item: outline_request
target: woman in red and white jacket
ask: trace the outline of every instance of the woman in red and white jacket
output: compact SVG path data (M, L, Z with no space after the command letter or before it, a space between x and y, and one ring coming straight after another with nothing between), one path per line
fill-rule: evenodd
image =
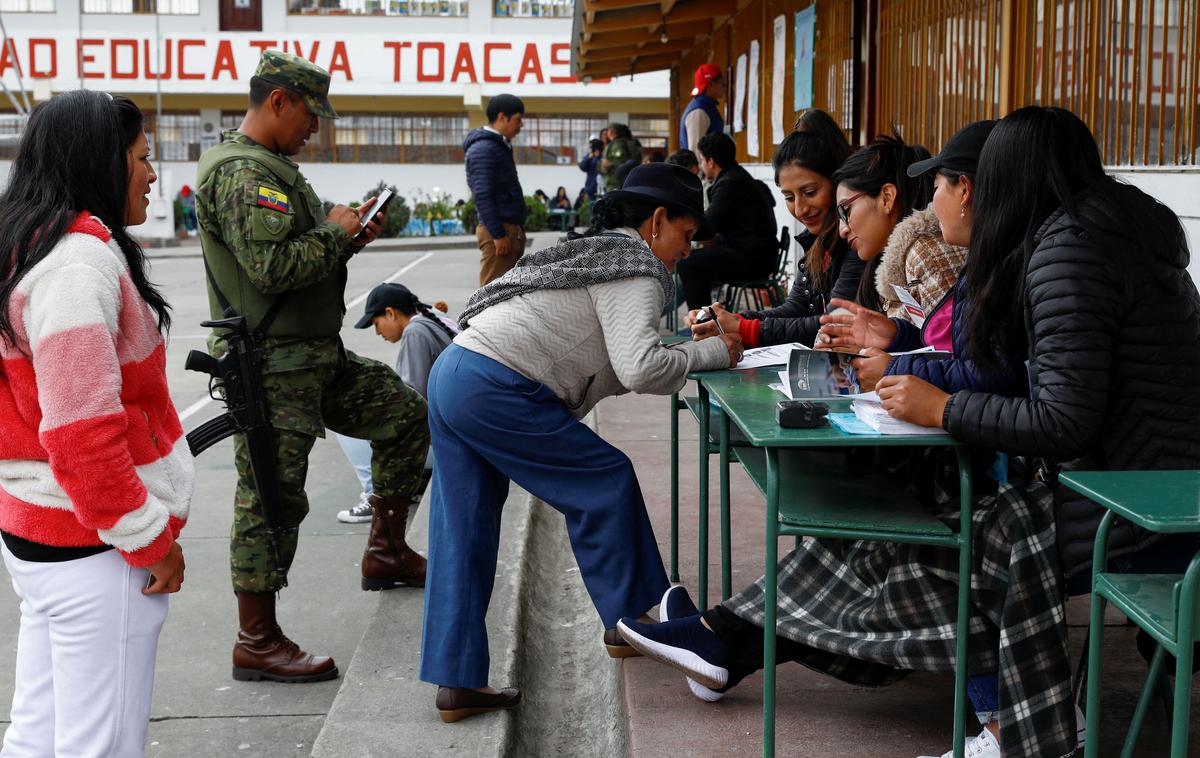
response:
M59 95L35 109L25 129L0 210L0 354L0 552L22 603L11 721L1 751L5 758L37 755L112 756L144 755L158 637L167 612L167 594L178 590L184 578L183 553L176 539L186 520L193 487L193 464L166 384L164 331L169 325L168 305L147 279L145 254L124 229L145 222L150 186L155 180L139 109L126 98L82 90Z

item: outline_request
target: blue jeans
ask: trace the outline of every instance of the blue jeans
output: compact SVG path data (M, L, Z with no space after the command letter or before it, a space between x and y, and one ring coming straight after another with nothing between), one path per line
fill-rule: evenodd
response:
M983 675L968 675L967 680L967 692L977 717L981 724L986 724L999 719L999 682L997 672Z
M630 458L576 419L553 391L493 360L453 344L440 355L431 371L428 396L430 429L437 460L431 493L428 559L420 679L447 687L486 687L490 665L485 619L496 573L501 514L511 480L564 515L572 550L584 583L605 628L613 627L622 616L637 616L655 605L669 584Z
M370 441L354 438L331 432L338 442L348 460L354 469L363 493L367 495L373 494L373 486L371 469L372 453ZM425 462L425 469L432 469L433 459L433 453L431 448Z

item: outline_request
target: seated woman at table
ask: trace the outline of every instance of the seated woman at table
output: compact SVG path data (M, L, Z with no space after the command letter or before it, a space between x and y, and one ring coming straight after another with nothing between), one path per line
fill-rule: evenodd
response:
M795 238L805 252L800 260L786 301L780 306L759 311L744 311L739 315L728 312L718 302L713 307L724 330L740 333L745 347L799 342L811 345L820 327L819 319L831 297L853 298L858 290L864 264L839 236L834 197L836 186L831 178L852 151L842 131L828 114L820 110L809 110L797 120L795 128L778 147L773 157L776 184L782 193L788 212L804 226L804 231ZM694 340L715 336L719 331L714 323L694 324L700 311L691 311L685 319L685 325L691 326Z
M619 617L643 613L655 605L669 584L630 458L579 421L603 397L630 392L669 394L681 389L689 372L730 368L742 357L739 336L663 347L657 328L663 305L674 297L672 270L690 252L692 239L706 239L700 180L684 168L658 163L633 168L623 189L607 192L594 208L589 234L522 258L513 270L474 293L459 319L464 330L438 358L428 380L429 422L436 465L431 501L421 680L440 685L435 703L444 722L517 705L520 692L488 688L489 661L485 617L495 576L501 513L511 480L564 515L572 547L584 582L605 627L604 640L614 658L635 653L613 629Z
M1089 569L1091 548L1101 509L1056 486L1056 472L1062 469L1156 469L1200 467L1200 397L1193 389L1200 362L1200 296L1187 270L1189 254L1183 229L1176 215L1143 192L1107 177L1088 127L1068 110L1027 106L998 123L980 157L968 267L984 275L968 277L965 353L984 372L1028 361L1031 386L1027 397L966 390L949 394L913 376L885 376L876 388L892 416L921 425L938 426L975 447L1006 450L1015 455L997 495L976 499L969 647L971 672L997 671L999 697L986 729L970 743L971 755L999 758L1001 743L1009 755L1067 755L1077 747L1063 602L1065 579ZM809 540L779 563L779 660L793 659L861 686L890 683L912 670L951 671L954 666L956 574L953 554L939 548ZM634 646L702 681L727 687L761 665L744 652L763 630L762 581L697 617L682 589L670 590L662 603L672 621L654 626L623 618L618 628ZM1126 525L1109 540L1115 553L1127 555L1150 546L1157 538Z
M912 374L948 392L965 389L1025 394L1024 371L1013 371L1008 367L984 376L962 357L967 308L964 298L965 268L960 271L956 282L927 315L919 329L908 316L873 311L848 300L835 299L831 304L845 312L823 316L822 338L838 337L841 324L852 326L847 343L864 348L859 352L866 357L849 359L863 391L871 390L882 376ZM934 216L941 238L956 249L965 250L970 241L975 181L979 157L987 138L997 122L988 119L967 125L952 136L938 156L910 165L907 170L911 176L934 172L934 194L928 209ZM890 356L889 352L911 351L925 346L952 352L952 358L931 359L916 355ZM886 260L877 277L877 291L883 296L886 284L883 276L888 267ZM889 242L889 248L900 230L899 226Z
M560 186L557 191L556 195L551 201L549 206L550 210L567 211L573 210L573 205L564 186Z

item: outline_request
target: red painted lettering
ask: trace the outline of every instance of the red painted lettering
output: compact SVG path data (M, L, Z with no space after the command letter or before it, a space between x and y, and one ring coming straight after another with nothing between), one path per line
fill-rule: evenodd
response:
M444 78L444 60L445 44L440 42L418 42L417 47L417 81L422 82L441 82ZM427 73L426 66L427 54L430 50L434 52L437 65L435 74Z
M401 50L411 46L412 42L384 42L384 47L394 50L394 63L393 82L400 82L401 68Z
M89 70L87 64L94 63L96 59L94 55L88 52L86 49L92 46L103 45L104 40L92 38L82 38L77 40L77 55L81 76L83 78L102 78L106 75L102 72L93 70Z
M450 78L452 82L458 82L460 74L467 74L469 82L478 82L477 77L469 44L463 41L459 46L456 58Z
M187 48L192 47L203 47L206 41L199 39L179 39L176 44L177 56L178 80L202 80L206 78L204 73L190 73L185 71L186 53Z
M564 76L555 76L552 74L548 80L552 83L573 83L578 80L570 71L570 45L567 43L553 43L551 47L550 62L551 66L562 65L567 66L568 75Z
M353 77L350 68L345 43L342 41L336 41L328 70L331 75L336 72L340 72L344 74L347 81L352 81Z
M136 39L111 39L110 44L110 79L137 79L139 75L138 43ZM129 54L127 59L130 65L123 71L120 66L122 58L118 51L123 48L128 50Z
M511 81L511 77L507 77L493 76L491 72L492 54L493 50L504 50L511 49L512 45L508 43L484 43L484 82L505 83Z
M252 47L257 49L259 56L268 49L275 49L278 43L274 40L251 40L248 44Z
M17 60L14 47L6 38L0 46L0 75L2 75L10 68L20 70L19 60Z
M54 78L57 74L57 41L53 38L30 38L29 43L29 54L28 58L29 74L30 78ZM37 53L39 47L48 47L49 68L39 68L39 58Z
M143 40L142 55L145 67L145 78L149 80L168 80L172 78L172 40L168 38L164 42L164 50L161 57L155 50L154 61L161 69L157 72L151 71L151 40ZM161 67L165 64L165 69Z
M527 75L534 74L538 83L544 83L544 78L540 62L538 58L538 51L535 43L527 43L524 54L517 77L517 82L520 83L524 82Z
M303 53L300 41L297 40L292 42L293 52L300 57L307 57L310 62L315 63L317 53L318 53L320 42L319 40L313 41L308 55L307 56Z
M231 79L235 81L238 79L235 60L232 49L232 43L228 40L221 40L218 44L215 61L211 77L213 81L217 80L222 72L228 73Z

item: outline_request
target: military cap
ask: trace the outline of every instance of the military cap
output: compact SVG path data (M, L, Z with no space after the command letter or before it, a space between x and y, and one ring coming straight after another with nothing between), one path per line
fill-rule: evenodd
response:
M265 81L293 91L300 95L307 108L316 116L329 119L337 119L338 115L327 98L331 78L329 73L324 69L299 56L275 50L265 50L262 55L255 75Z

